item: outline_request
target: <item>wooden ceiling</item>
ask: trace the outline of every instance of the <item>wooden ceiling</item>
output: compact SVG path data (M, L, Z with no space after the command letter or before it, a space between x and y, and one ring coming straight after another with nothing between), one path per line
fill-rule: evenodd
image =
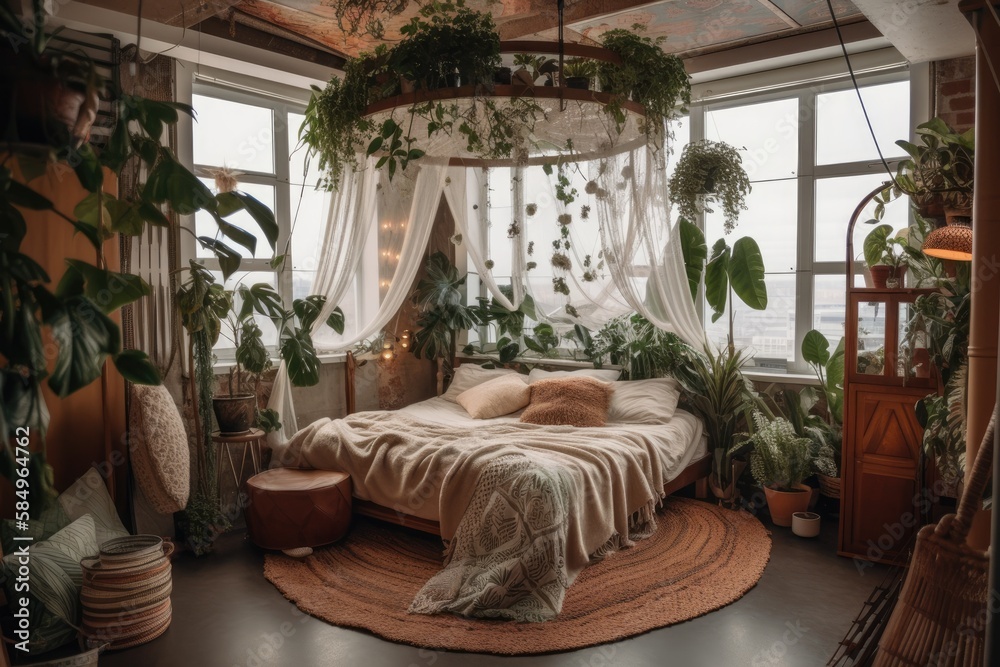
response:
M664 50L684 56L704 54L749 44L827 28L832 24L825 0L617 0L565 0L566 41L590 42L609 29L645 25L645 34L654 37L665 36ZM420 5L415 0L395 0L407 6L396 16L379 14L385 29L381 40L366 34L350 34L342 28L336 14L337 0L144 0L143 18L188 28L204 21L229 22L234 28L239 24L350 57L382 41L391 43L399 40L399 28L415 15ZM493 14L503 39L554 38L558 22L556 0L465 0L468 7ZM851 0L833 0L838 19L845 24L864 20L864 16ZM121 0L82 0L89 4L131 12Z

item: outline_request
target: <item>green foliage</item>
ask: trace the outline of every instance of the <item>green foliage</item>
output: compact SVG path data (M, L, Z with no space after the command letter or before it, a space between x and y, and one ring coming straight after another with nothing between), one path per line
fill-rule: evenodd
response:
M914 205L920 208L941 207L959 209L971 208L974 185L974 155L975 147L974 128L960 134L938 117L917 126L916 133L921 143L915 144L905 140L899 140L895 143L905 150L909 158L900 162L893 182L889 183L876 199L875 221L881 220L887 203L904 194L909 196Z
M716 352L707 346L702 353L692 352L688 360L674 368L674 376L681 384L685 393L685 403L692 412L703 419L709 448L713 456L713 471L723 489L729 485L732 470L732 459L746 451L751 443L736 441L736 434L744 419L744 411L760 402L750 382L745 379L741 370L747 359L746 351L733 351L727 348Z
M563 65L563 77L568 78L585 78L590 79L597 75L598 69L598 63L592 59L580 58L566 60Z
M601 42L604 47L621 58L621 64L601 63L598 68L602 91L611 93L616 99L604 109L620 123L625 121L620 101L629 99L642 105L645 109L647 123L653 127L660 127L664 121L686 112L691 100L690 93L690 79L679 57L665 53L662 48L663 36L654 40L623 29L613 29L602 34Z
M788 420L781 418L770 420L757 410L753 414L753 432L749 439L753 445L751 456L751 471L754 477L761 485L782 491L791 491L812 473L812 460L810 439L798 436L793 426Z
M595 365L606 363L623 366L623 379L636 380L672 376L678 368L688 362L693 351L674 334L656 327L640 314L620 316L611 320L598 331L589 342L582 336L586 349L590 349Z
M696 299L702 276L708 257L708 250L704 235L699 227L682 216L679 220L679 231L686 271L693 300Z
M736 226L740 212L747 209L745 197L752 189L748 175L742 164L742 159L737 149L726 143L703 140L685 145L675 170L668 183L670 197L678 207L681 216L691 219L702 213L712 213L711 203L717 202L721 204L725 220L724 225L725 233L729 234Z
M474 310L464 305L461 288L465 283L465 277L459 277L458 272L445 254L439 251L430 256L425 266L426 275L418 283L411 298L418 311L416 323L418 329L414 332L411 350L417 358L425 357L433 359L452 356L455 330L470 329L476 322Z
M843 386L845 367L845 358L844 339L841 338L835 350L831 353L829 349L829 342L819 331L811 330L805 335L801 347L802 358L809 364L819 380L821 389L825 396L828 411L830 416L829 423L842 426L843 420L844 392Z
M875 227L866 237L863 243L863 254L868 267L882 265L897 268L906 265L908 256L903 248L909 247L904 237L890 236L893 232L891 225L882 224Z

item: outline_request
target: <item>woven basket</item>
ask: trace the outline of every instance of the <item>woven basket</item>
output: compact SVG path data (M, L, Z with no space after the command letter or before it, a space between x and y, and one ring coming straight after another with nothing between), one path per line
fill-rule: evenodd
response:
M123 649L143 644L163 634L169 626L172 616L170 597L172 589L171 564L169 558L174 548L172 543L165 543L157 536L141 535L110 540L102 548L99 556L85 559L81 563L83 574L83 586L81 592L83 633L90 639L109 643L109 649Z
M987 607L989 558L986 552L970 547L967 537L986 484L992 473L993 445L996 417L995 411L979 450L956 514L946 515L935 525L927 525L919 531L909 570L898 600L880 642L874 667L924 667L932 663L936 667L979 667L983 665L985 624Z
M821 494L829 498L838 499L841 497L841 477L831 477L821 474L817 474Z

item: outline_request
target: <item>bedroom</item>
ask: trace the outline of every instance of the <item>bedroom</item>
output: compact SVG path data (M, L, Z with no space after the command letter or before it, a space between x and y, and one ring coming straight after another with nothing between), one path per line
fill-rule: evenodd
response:
M3 395L3 657L14 664L73 664L700 665L996 664L989 501L998 340L997 197L972 183L996 172L997 3L767 0L569 3L246 0L143 2L18 0L2 4L5 153L1 179Z

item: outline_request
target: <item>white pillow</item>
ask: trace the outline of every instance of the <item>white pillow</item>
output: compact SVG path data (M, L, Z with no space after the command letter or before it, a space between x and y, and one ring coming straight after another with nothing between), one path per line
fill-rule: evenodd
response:
M480 384L500 376L518 374L512 369L486 369L473 364L463 364L456 369L449 387L442 396L445 400L455 403L460 394Z
M457 402L475 419L489 419L509 414L526 407L530 403L531 389L523 376L519 374L499 376L469 389L457 396Z
M607 422L641 424L663 424L669 422L676 410L680 395L678 383L672 377L642 380L613 382L615 390L612 394Z
M621 370L587 368L571 371L547 371L535 368L531 370L528 376L528 383L532 384L540 380L573 377L591 377L606 382L612 382L617 381L621 374Z

